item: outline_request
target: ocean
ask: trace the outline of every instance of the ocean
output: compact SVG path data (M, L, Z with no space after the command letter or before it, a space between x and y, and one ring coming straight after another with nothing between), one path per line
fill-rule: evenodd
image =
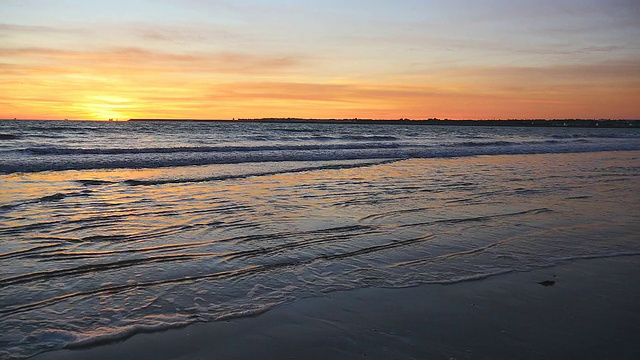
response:
M122 339L140 332L160 331L192 324L260 314L282 304L335 291L374 287L402 288L424 284L450 284L548 267L578 259L640 255L640 129L437 126L309 123L0 121L0 358L20 358L55 349L82 347Z

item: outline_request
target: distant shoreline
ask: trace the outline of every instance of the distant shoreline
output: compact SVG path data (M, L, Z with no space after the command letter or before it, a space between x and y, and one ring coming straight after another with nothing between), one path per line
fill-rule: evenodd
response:
M232 122L237 123L241 122L252 123L306 123L329 124L364 124L387 125L429 125L452 126L502 126L525 127L560 127L605 128L640 128L640 120L613 120L605 119L601 120L589 119L562 119L546 120L542 119L530 120L449 120L434 119L416 120L405 119L391 120L357 119L315 119L293 118L260 118L254 119L215 120L197 119L129 119L130 122L150 122L154 121L161 122Z

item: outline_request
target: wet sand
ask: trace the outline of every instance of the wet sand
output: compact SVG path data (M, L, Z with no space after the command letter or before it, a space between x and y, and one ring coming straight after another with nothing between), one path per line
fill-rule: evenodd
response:
M183 328L159 333L139 334L121 342L84 349L64 350L41 354L33 358L37 360L74 359L383 359L640 359L640 262L640 255L615 258L579 260L529 272L513 273L449 285L429 285L400 289L367 289L330 293L323 297L303 299L291 304L283 305L258 316L211 323L200 323ZM540 285L544 281L555 281L551 286Z

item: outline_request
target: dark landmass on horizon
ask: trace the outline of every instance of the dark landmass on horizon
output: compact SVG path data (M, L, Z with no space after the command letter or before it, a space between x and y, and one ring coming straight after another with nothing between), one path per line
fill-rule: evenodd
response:
M354 118L352 119L316 119L294 118L257 118L255 119L212 120L202 119L130 119L127 121L159 121L194 122L203 121L269 123L310 123L333 124L353 124L424 125L465 126L509 126L532 127L569 127L640 128L640 120L582 119L555 119L551 120L543 119L534 119L528 120L518 119L496 120L454 120L433 118L420 120L405 119L389 120L363 119Z

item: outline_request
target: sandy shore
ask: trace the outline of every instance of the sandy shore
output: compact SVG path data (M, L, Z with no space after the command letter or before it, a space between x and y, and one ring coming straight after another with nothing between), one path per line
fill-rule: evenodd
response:
M259 316L212 323L200 323L181 329L149 334L139 334L125 341L86 349L64 350L41 354L33 358L37 360L72 359L374 359L639 359L640 353L640 255L614 258L582 260L525 273L514 273L450 285L430 285L401 289L366 289L328 294L324 297L304 299L275 309ZM537 283L546 280L556 281L554 285L546 287Z

